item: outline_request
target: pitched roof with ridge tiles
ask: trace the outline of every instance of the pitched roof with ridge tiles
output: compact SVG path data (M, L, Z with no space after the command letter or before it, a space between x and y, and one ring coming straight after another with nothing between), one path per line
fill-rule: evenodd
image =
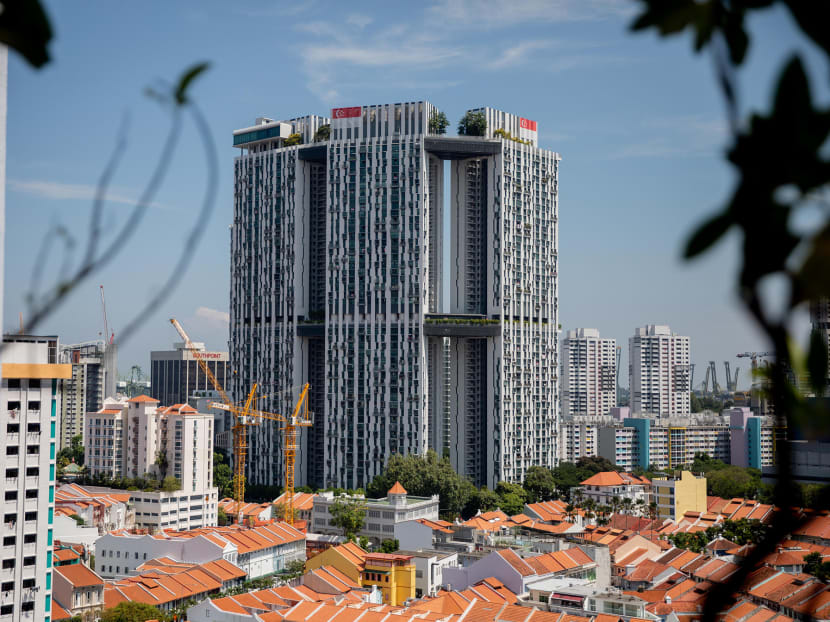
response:
M140 403L144 402L149 403L160 403L159 400L150 397L144 394L131 398L126 401L133 403Z
M84 564L71 564L69 565L57 566L53 569L64 577L75 588L104 584L104 580Z

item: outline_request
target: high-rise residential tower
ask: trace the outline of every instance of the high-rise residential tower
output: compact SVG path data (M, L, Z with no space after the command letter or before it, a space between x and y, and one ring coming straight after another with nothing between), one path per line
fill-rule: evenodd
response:
M597 416L606 415L616 406L617 394L617 348L615 339L601 338L598 329L581 328L574 330L568 330L562 342L562 416Z
M521 481L529 465L555 465L558 404L557 370L558 298L558 154L538 148L534 121L491 109L477 109L489 121L485 137L436 135L430 120L437 111L428 101L333 109L331 119L316 116L280 121L259 118L256 125L234 132L234 145L242 150L234 165L235 197L232 231L230 356L234 399L241 399L255 381L263 388L262 409L289 413L299 387L309 381L314 426L304 432L297 482L358 487L372 480L392 454L420 454L431 448L449 457L456 469L480 484L494 485L498 480ZM283 475L279 428L264 424L250 433L248 479L253 483L281 483ZM444 196L445 175L449 176L449 196ZM330 134L317 130L330 124Z
M823 341L828 352L828 357L830 357L830 298L821 298L810 303L810 316L813 331L818 331ZM828 371L828 376L825 380L826 384L830 384L830 367Z
M3 559L0 575L0 618L14 620L51 620L53 527L57 445L60 416L60 381L71 378L71 365L58 363L58 338L54 336L36 336L15 334L3 336L2 381L0 388L0 425L4 436L4 450L0 455L0 471L3 475L4 504L2 529L3 545Z
M649 325L635 329L635 335L629 339L629 379L631 412L635 414L676 415L686 415L690 413L690 339L686 336L679 336L672 333L669 326Z
M61 345L60 352L61 363L72 365L72 377L62 383L61 397L62 401L59 448L70 447L72 436L83 435L85 413L99 410L103 405L105 398L114 396L116 392L117 370L117 345L107 344L103 341L93 341L84 343L68 345Z

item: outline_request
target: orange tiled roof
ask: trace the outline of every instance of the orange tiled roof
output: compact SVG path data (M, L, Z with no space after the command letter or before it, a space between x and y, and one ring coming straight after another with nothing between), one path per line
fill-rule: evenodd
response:
M407 492L400 483L399 481L396 481L394 485L390 488L387 494L407 494Z
M100 585L104 583L103 579L85 565L83 564L70 564L72 565L57 566L53 569L60 574L75 587L82 587L96 585Z
M151 403L149 402L155 403L159 403L159 400L150 397L146 395L139 395L128 400L128 402L139 403L144 402Z
M649 485L650 481L644 477L639 477L630 473L611 471L598 473L587 479L581 482L581 485L601 486L636 485Z

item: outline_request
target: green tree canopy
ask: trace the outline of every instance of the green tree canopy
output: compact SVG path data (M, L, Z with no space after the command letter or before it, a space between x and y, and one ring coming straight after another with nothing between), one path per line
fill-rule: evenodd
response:
M458 126L458 134L464 136L485 136L487 128L486 118L483 112L477 112L469 111L460 119Z
M315 133L313 138L313 142L324 142L330 140L331 128L330 124L326 124L319 127Z
M409 494L417 496L429 496L437 494L440 496L440 510L444 516L453 518L461 513L477 490L470 480L457 474L447 458L439 458L435 452L431 450L424 455L414 455L405 456L398 454L391 457L383 474L376 476L367 488L367 496L371 498L385 497L388 491L398 480Z
M738 497L756 499L761 488L760 472L755 469L749 469L731 465L724 468L707 472L707 481L708 495L717 496L728 499Z
M468 518L475 515L478 511L485 512L496 510L500 504L500 497L493 491L483 486L471 496L461 513L463 517Z
M548 501L557 497L556 482L552 471L546 467L538 466L531 466L527 472L523 486L529 503L534 503L540 501Z
M158 619L163 620L167 618L159 609L148 604L137 602L128 601L120 603L115 607L104 610L100 618L100 622L146 622L147 620Z
M292 133L285 139L284 146L292 146L301 145L303 141L301 133Z
M366 505L363 500L356 498L337 498L329 508L329 511L332 516L331 524L336 527L343 529L344 536L349 539L353 539L359 531L363 529L366 513Z
M429 129L431 133L441 135L446 134L446 130L449 125L449 122L444 112L438 111L434 111L430 117L429 124Z
M396 539L386 539L381 542L380 550L384 553L394 553L400 549L400 542Z
M220 498L233 497L233 474L231 469L224 454L214 450L213 457L213 485L219 489L219 494Z
M166 492L173 492L177 491L181 489L181 483L176 477L172 476L168 476L164 478L161 486L162 490Z
M512 516L523 512L526 499L526 495L524 489L521 485L502 481L497 484L495 491L499 498L500 509L507 514Z

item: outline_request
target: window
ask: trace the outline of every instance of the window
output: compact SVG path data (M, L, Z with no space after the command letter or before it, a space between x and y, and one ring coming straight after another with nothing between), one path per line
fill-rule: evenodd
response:
M3 546L14 546L16 542L16 536L12 535L10 536L5 536L3 539Z
M5 605L0 606L0 616L3 616L12 615L13 611L13 605L9 604Z
M28 387L31 388L41 388L41 380L39 379L29 379L28 382Z
M28 404L28 410L31 411L38 411L40 410L41 402L39 401L29 401Z
M18 433L19 433L19 423L8 423L7 426L7 433L11 434Z
M3 582L1 586L0 587L0 591L5 592L12 591L14 588L14 583L15 582L12 581L8 582Z
M25 512L24 519L26 521L33 521L37 520L37 512L35 511Z
M18 469L16 468L9 468L11 469L6 469L6 478L9 479L14 479L18 477Z
M4 516L4 523L13 525L16 521L17 515L14 513L6 513Z
M2 569L14 569L15 567L15 559L4 559L2 562Z
M27 477L38 476L39 474L39 467L34 466L36 467L27 467L26 471L26 475Z
M23 565L26 566L31 566L35 565L36 561L36 557L34 556L28 556L23 558Z
M5 493L5 500L8 501L12 501L17 499L17 491L15 490L7 490Z
M40 433L40 423L28 423L27 426L27 432L32 433Z
M34 609L34 601L26 601L22 603L21 608L22 611L33 611Z
M33 578L23 579L22 586L24 589L31 588L35 586L35 579Z
M35 533L24 534L24 544L27 544L36 543L37 539L37 534Z
M19 455L19 447L17 446L7 446L6 449L6 455Z
M8 385L7 385L9 389L18 389L21 387L21 383L20 379L16 378L12 379L8 379Z
M38 490L36 489L28 489L30 490L26 490L26 498L29 499L37 499L38 497Z
M28 445L27 448L27 454L30 455L38 455L39 453L39 445Z

